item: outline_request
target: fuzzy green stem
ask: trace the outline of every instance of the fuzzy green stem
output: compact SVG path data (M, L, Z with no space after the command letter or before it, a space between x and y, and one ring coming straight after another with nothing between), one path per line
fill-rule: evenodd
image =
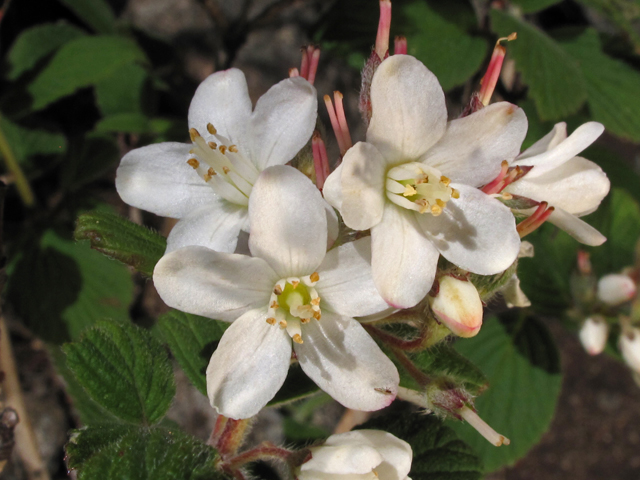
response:
M15 156L0 126L0 153L4 159L8 171L13 174L15 183L19 194L23 202L26 206L32 206L34 203L34 196L30 186L15 157Z

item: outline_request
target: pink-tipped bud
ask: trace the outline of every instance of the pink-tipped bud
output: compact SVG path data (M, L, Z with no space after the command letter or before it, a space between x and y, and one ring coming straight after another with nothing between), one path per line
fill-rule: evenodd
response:
M625 361L630 368L636 372L640 373L640 329L636 328L631 328L620 335L619 344L620 350Z
M406 37L402 36L396 36L394 40L394 54L397 55L401 54L406 56L408 47Z
M592 317L587 319L582 326L579 332L579 338L586 351L591 355L598 355L604 350L607 341L609 329L608 325L603 317L599 315L595 315Z
M439 289L437 295L428 297L431 308L438 320L450 329L455 335L466 338L475 336L479 332L483 318L483 306L477 290L471 282L446 275L439 278Z
M391 19L391 0L380 0L379 4L380 6L380 15L375 47L375 52L382 61L388 56Z
M636 284L629 276L621 274L611 274L603 276L598 282L597 289L597 295L599 300L608 305L615 306L631 300L636 294Z

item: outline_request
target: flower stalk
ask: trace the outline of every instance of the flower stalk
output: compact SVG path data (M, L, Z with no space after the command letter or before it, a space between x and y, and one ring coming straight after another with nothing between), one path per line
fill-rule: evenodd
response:
M34 195L27 179L19 165L11 147L1 127L0 128L0 153L4 159L8 171L12 174L19 194L24 204L28 207L32 206L35 201Z

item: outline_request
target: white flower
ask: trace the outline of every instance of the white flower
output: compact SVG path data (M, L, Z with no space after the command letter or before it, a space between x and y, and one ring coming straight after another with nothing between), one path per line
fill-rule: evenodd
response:
M312 85L300 77L286 79L275 85L259 99L253 112L244 75L240 70L232 69L212 74L199 85L189 108L188 121L193 144L160 143L133 150L124 156L117 171L116 186L119 194L126 203L162 216L181 219L169 234L167 252L188 245L201 245L220 251L231 252L235 250L240 230L248 231L248 218L247 207L252 188L260 172L269 166L284 164L293 158L309 139L315 126L317 106L316 92Z
M393 402L400 379L396 368L354 317L370 315L387 309L388 305L377 293L370 271L370 240L365 238L326 252L327 222L325 203L316 187L300 172L290 166L274 166L263 171L254 186L249 205L251 228L249 246L253 257L227 253L219 253L200 246L188 247L168 253L158 263L154 272L154 282L161 297L170 306L188 312L233 323L225 333L211 359L207 372L208 395L212 404L222 415L233 418L247 418L257 414L278 391L286 378L293 350L304 372L336 400L349 408L368 411L382 408Z
M466 270L483 275L495 274L504 270L516 259L520 242L513 215L503 204L475 188L487 183L499 173L502 160L516 156L527 129L526 117L520 108L505 102L494 104L466 117L448 122L444 94L436 78L422 63L409 55L395 55L382 62L374 75L371 88L372 116L365 142L360 142L347 151L341 166L329 176L324 188L325 198L340 211L347 226L359 230L371 229L374 279L381 294L393 306L405 308L415 305L427 294L433 282L439 255Z
M623 274L608 274L599 279L597 286L597 295L599 300L609 305L614 306L621 304L630 300L636 295L636 285L632 278Z
M438 293L434 296L428 296L430 306L437 318L457 336L468 338L476 335L479 331L483 321L483 306L476 287L469 281L458 279L449 275L445 275L438 279Z
M312 457L300 466L296 476L297 480L320 480L337 479L360 480L410 480L408 476L411 467L412 457L412 449L408 443L387 432L375 430L358 430L330 436L322 446L310 448Z
M595 211L610 189L610 183L606 175L599 166L592 162L576 155L593 143L604 132L604 127L596 122L588 122L579 127L567 138L566 123L562 122L555 125L553 130L517 157L510 166L533 167L528 173L505 188L506 192L539 201L545 201L555 209L547 220L565 231L582 243L594 246L601 244L607 239L595 229L577 217L582 216ZM532 213L536 209L531 209L526 213Z
M633 327L627 330L622 332L619 339L619 347L625 361L630 368L636 372L640 373L640 329Z
M598 314L593 317L586 319L579 332L579 338L586 351L591 355L598 355L604 350L607 341L609 329L605 319Z

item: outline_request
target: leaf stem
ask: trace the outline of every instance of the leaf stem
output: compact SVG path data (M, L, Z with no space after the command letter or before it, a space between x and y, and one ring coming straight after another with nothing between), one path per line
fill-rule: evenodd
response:
M1 122L2 118L0 115L0 153L4 159L7 169L13 174L15 183L19 194L23 202L26 206L32 206L34 203L34 196L30 186L25 176L20 167L1 127Z

